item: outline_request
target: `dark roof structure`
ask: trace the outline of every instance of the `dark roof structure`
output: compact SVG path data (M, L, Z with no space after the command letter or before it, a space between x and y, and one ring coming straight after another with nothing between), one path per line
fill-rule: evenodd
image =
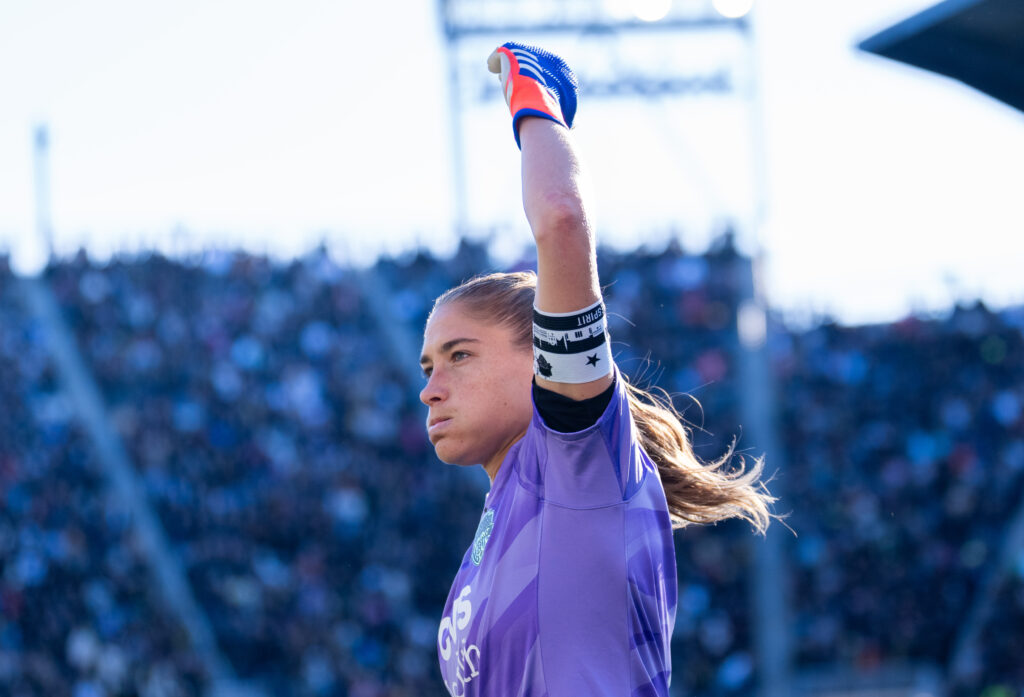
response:
M1024 112L1024 0L945 0L860 42L859 49L918 67L956 79Z

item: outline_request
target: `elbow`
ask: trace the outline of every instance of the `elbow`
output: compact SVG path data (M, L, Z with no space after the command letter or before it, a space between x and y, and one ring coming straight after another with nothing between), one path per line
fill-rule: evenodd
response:
M554 195L546 197L528 213L528 219L538 246L550 242L576 240L583 241L589 239L589 224L582 203L578 197Z

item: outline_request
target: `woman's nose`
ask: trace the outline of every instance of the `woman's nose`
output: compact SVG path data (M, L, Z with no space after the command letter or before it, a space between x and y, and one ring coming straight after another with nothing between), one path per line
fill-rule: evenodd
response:
M427 383L421 391L419 396L422 403L428 406L442 400L446 393L441 383L441 380L435 370L428 379Z

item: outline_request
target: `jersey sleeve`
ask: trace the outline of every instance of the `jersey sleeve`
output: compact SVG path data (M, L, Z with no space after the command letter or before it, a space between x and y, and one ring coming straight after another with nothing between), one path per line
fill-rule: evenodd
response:
M623 379L616 366L613 390L610 400L595 424L579 431L564 433L550 428L544 421L535 403L533 415L524 443L524 451L519 463L521 484L547 502L572 508L592 508L617 504L631 497L640 487L650 467L639 446Z

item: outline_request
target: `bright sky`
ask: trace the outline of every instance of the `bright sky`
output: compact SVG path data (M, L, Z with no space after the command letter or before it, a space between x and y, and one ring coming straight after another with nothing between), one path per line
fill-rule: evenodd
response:
M0 5L0 249L10 249L19 269L37 267L32 131L38 121L50 124L51 218L59 251L85 246L102 258L113 250L156 246L166 250L237 244L281 254L298 253L324 238L339 257L364 261L379 250L394 253L425 243L445 252L455 241L448 72L435 1L258 3L235 0L180 0L174 3L140 3L129 0L7 0ZM997 305L1024 302L1024 196L1024 115L955 82L855 51L856 42L932 4L936 0L863 0L827 4L816 0L761 0L754 10L760 105L755 112L743 98L680 98L651 103L583 101L576 131L591 178L600 235L620 248L659 240L675 229L689 248L700 250L725 217L738 217L748 246L765 250L765 282L771 303L796 314L827 310L850 322L892 320L910 311L946 308L954 298L982 295ZM463 114L472 225L497 230L496 251L510 255L529 241L519 203L517 154L501 103L472 103ZM733 61L743 76L742 54L708 37L690 37L681 63L711 70L713 61ZM584 74L595 46L565 38L550 43ZM756 182L762 182L766 203L760 225L746 224L756 217ZM480 44L481 80L488 49ZM639 57L651 43L625 52Z

